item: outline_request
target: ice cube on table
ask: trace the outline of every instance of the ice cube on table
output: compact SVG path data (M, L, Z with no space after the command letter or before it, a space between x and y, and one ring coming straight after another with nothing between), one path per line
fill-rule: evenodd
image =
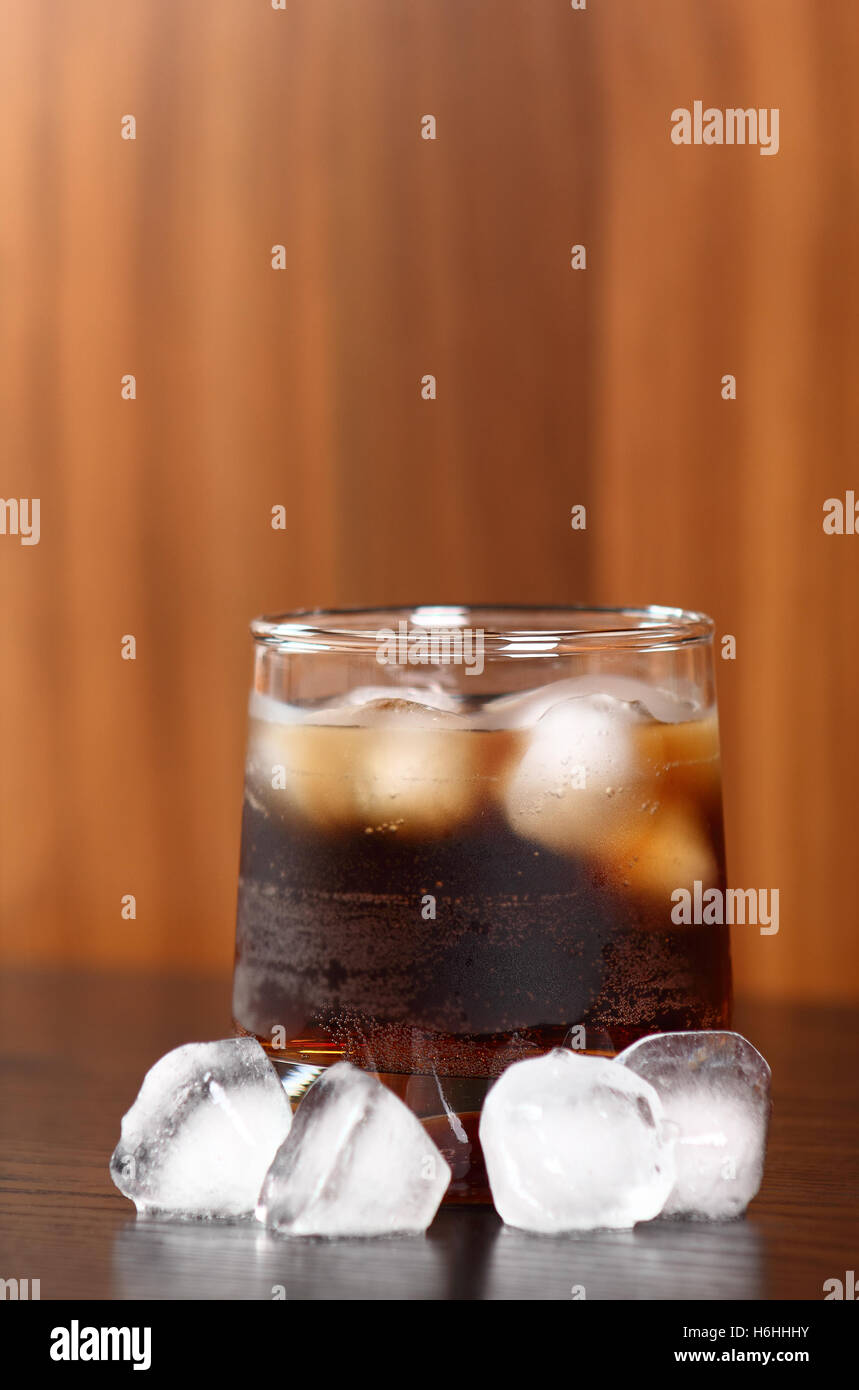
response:
M602 1229L628 1229L659 1214L675 1182L673 1129L665 1125L660 1098L648 1083L612 1061L557 1048L542 1057L518 1062L509 1067L492 1087L485 1099L479 1133L496 1211L508 1225L535 1232L550 1233Z
M762 1180L770 1106L770 1068L759 1052L742 1035L727 1031L699 1031L651 1035L640 1040L618 1055L616 1061L652 1085L660 1097L668 1120L677 1126L677 1178L661 1215L713 1220L730 1219L742 1214L759 1189Z
M301 1100L292 1129L274 1159L263 1183L256 1217L272 1229L295 1236L360 1237L424 1232L432 1220L451 1179L451 1170L415 1115L382 1082L348 1063L340 1062L327 1069Z
M262 1181L276 1151L290 1130L292 1111L288 1098L260 1043L250 1037L184 1045L166 1054L148 1070L135 1102L122 1120L120 1140L110 1161L111 1178L122 1193L133 1200L139 1212L200 1219L233 1219L253 1215Z

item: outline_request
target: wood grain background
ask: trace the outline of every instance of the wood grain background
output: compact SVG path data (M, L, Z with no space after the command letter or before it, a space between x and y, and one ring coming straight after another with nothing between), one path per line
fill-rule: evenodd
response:
M0 535L2 793L0 901L4 958L226 969L232 948L250 616L297 605L463 600L662 602L705 608L737 642L737 660L719 663L731 881L781 890L781 933L770 939L736 931L737 983L747 993L832 999L859 995L854 829L857 778L857 537L823 535L822 502L857 486L857 5L840 0L594 0L580 13L563 0L289 0L283 13L264 0L0 0L0 493L41 499L42 538L34 548ZM674 147L669 113L694 102L780 108L781 149ZM588 506L587 532L569 529L572 504ZM120 919L121 894L137 895L138 920ZM570 269L571 244L587 245L587 271ZM438 400L420 400L423 374L438 376ZM737 401L720 399L723 374L737 375ZM137 661L119 659L125 633L137 636ZM420 139L420 118L436 115L438 139ZM123 374L136 374L138 399L121 400ZM287 246L286 270L271 270L271 246ZM286 506L286 532L271 530L270 509ZM125 114L137 118L136 141L119 138Z

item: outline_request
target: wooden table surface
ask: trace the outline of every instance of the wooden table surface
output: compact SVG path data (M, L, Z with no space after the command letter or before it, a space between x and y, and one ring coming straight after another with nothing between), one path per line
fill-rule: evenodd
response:
M737 1008L736 1025L768 1057L774 1073L774 1114L763 1190L744 1221L716 1225L652 1223L629 1233L543 1239L504 1229L491 1209L443 1209L426 1237L367 1242L298 1242L272 1237L255 1224L222 1227L140 1220L109 1182L108 1159L119 1133L120 1116L133 1100L146 1067L173 1045L229 1035L228 982L109 975L7 972L0 983L0 1277L40 1278L42 1299L270 1299L276 1284L294 1299L570 1299L573 1286L584 1286L587 1299L823 1299L823 1282L859 1268L859 1021L854 1011L747 1003Z

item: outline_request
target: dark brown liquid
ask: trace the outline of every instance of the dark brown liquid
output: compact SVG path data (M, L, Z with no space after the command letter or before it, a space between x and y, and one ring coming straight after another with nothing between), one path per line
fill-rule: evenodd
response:
M316 829L284 802L255 795L244 802L234 1010L237 1027L256 1036L276 1060L318 1068L343 1059L380 1075L420 1116L455 1170L448 1200L485 1200L485 1178L477 1138L478 1113L487 1082L511 1063L564 1043L610 1055L650 1032L724 1027L729 1022L731 986L727 927L674 925L669 895L645 891L635 872L611 871L605 856L555 852L514 832L494 798L485 797L466 823L448 833L406 840L391 827ZM693 802L684 788L680 801L708 838L715 866L723 863L718 800ZM722 885L719 868L710 884Z

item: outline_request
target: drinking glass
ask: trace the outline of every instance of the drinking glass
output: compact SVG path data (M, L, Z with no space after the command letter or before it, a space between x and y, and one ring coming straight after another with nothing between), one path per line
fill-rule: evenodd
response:
M710 618L664 607L614 609L435 606L279 615L252 623L255 657L243 814L233 1012L237 1030L258 1037L297 1100L326 1066L344 1059L381 1077L425 1122L455 1173L447 1200L485 1200L486 1190L476 1123L488 1084L510 1063L562 1044L609 1056L648 1032L727 1027L731 997L728 927L680 919L678 900L725 887L719 749Z

